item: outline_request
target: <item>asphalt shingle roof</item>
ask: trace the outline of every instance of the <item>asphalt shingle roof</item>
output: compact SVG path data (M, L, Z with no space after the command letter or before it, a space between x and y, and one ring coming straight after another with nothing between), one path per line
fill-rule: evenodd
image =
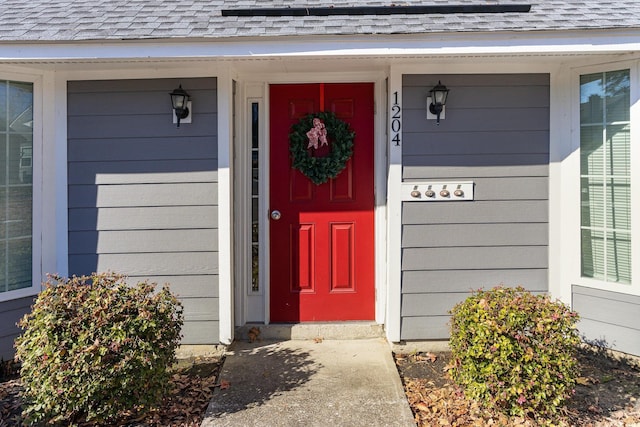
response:
M531 11L526 13L500 13L397 15L270 17L223 17L222 9L285 7L378 6L393 6L392 0L387 2L371 0L333 2L325 0L306 1L298 0L178 0L0 0L0 42L31 41L35 42L54 41L203 38L214 39L249 36L290 36L387 34L410 34L456 32L482 32L640 28L640 0L499 0L433 0L429 1L401 0L396 5L428 5L531 4Z

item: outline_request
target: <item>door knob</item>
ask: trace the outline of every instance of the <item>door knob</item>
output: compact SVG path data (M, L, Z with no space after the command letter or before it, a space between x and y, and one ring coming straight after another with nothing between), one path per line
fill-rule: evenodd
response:
M271 213L271 218L274 220L278 220L280 219L282 215L281 215L280 211L276 210L273 210Z

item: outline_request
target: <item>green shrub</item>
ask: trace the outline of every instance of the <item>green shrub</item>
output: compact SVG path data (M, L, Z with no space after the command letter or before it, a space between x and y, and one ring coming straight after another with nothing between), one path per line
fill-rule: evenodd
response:
M548 296L535 296L521 287L513 288L497 287L489 291L480 290L452 309L450 348L453 354L450 374L456 383L463 388L466 395L489 408L496 409L508 415L527 416L537 418L553 417L563 402L573 394L577 370L576 350L580 341L575 325L578 319L577 314L561 303L551 301Z
M29 423L70 424L86 421L105 423L116 418L125 411L144 412L159 402L169 386L169 368L175 360L175 352L180 340L182 321L182 306L166 287L155 293L155 284L141 283L131 286L125 285L123 276L108 273L70 278L50 277L30 312L18 324L25 331L16 341L17 357L22 363L21 376L24 387L23 397L25 401L23 415Z

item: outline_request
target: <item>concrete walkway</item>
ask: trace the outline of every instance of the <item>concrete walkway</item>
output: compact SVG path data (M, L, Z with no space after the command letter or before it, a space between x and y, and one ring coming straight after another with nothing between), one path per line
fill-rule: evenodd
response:
M385 340L380 338L356 340L326 340L319 342L308 340L269 342L236 342L230 347L218 382L229 382L228 389L217 388L201 426L265 426L269 427L286 426L347 426L351 427L392 426L415 427L412 414L405 397L402 385L393 360L390 347Z

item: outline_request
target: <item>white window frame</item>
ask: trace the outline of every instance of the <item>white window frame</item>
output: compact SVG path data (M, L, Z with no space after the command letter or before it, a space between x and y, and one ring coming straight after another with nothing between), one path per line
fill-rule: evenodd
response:
M33 84L33 151L32 165L33 169L32 188L32 283L30 287L0 293L0 302L10 301L35 295L41 291L42 271L42 223L41 219L43 214L42 203L43 139L43 130L42 126L43 120L43 91L42 76L30 74L0 72L0 80L29 83Z
M567 197L565 206L569 213L568 218L575 219L564 223L572 227L572 258L571 266L573 279L572 284L608 291L640 296L640 142L640 60L607 63L574 68L572 75L572 141L574 161L570 162L572 181L572 194ZM631 194L631 284L618 283L594 278L582 277L581 263L582 247L581 249L580 189L580 76L589 74L618 71L628 69L630 74L630 122Z

